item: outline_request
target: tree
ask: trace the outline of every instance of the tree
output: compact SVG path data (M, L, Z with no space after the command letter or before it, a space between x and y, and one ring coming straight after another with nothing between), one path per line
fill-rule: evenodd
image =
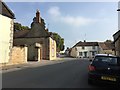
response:
M31 29L27 26L22 26L20 23L16 22L14 24L14 30L28 30Z
M22 28L21 26L22 30L27 30L31 29L27 26L22 26Z
M22 25L19 23L14 23L14 30L22 30Z
M112 40L107 40L104 42L112 42Z
M53 37L53 38L56 42L57 49L58 53L59 51L63 51L65 47L64 44L64 39L62 38L61 37L58 33L52 33Z

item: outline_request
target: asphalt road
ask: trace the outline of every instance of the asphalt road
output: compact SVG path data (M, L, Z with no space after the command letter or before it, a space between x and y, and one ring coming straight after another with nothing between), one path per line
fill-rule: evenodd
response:
M88 76L87 78L88 66L89 62L88 60L84 60L70 59L70 60L66 58L65 61L65 62L58 63L50 65L41 66L28 68L16 71L5 73L2 74L2 80L3 88L97 88L95 87L99 88L99 86L93 85L88 85L87 80Z

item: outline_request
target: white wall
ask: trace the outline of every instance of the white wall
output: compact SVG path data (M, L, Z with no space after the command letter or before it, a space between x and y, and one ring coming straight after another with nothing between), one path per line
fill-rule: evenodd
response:
M13 20L0 14L0 63L5 63L9 62L9 54L12 47L13 39Z
M54 40L50 37L49 38L49 43L50 41L49 46L49 51L50 51L49 55L49 59L52 60L56 59L56 41Z
M99 50L99 49L98 45L97 47L96 45L94 50L92 46L85 46L83 50L82 47L79 46L78 48L78 46L73 48L72 47L71 56L75 57L84 57L84 53L85 52L87 52L87 57L93 57L91 52L89 51L96 51L97 54ZM82 56L79 55L79 52L82 52L83 54Z

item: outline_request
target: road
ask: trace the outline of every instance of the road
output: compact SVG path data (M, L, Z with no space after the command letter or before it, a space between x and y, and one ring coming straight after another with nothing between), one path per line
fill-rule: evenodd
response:
M4 73L2 75L2 80L3 88L95 88L99 86L92 85L88 85L87 81L87 77L88 67L89 61L88 60L70 59L66 58L65 60L64 58L64 62L62 62L50 65L40 66L36 67L32 67L16 71Z

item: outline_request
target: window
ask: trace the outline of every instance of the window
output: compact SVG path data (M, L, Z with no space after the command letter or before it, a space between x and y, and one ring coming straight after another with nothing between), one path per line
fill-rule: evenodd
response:
M54 48L52 48L52 57L54 57Z
M84 52L84 57L87 58L87 53L89 52Z
M117 64L117 58L113 57L101 56L97 56L99 57L95 57L94 62L96 62L108 64Z
M92 49L95 49L95 46L93 46Z
M92 55L93 56L95 56L95 52L93 50Z
M79 52L79 56L82 56L84 54L81 52Z
M82 45L82 49L85 49L84 45L83 47Z

